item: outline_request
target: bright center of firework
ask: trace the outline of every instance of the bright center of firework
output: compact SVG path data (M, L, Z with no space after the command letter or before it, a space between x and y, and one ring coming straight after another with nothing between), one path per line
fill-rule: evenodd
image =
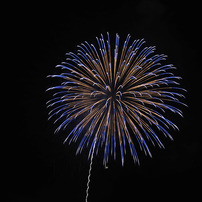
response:
M112 101L116 101L117 94L117 90L113 87L115 86L106 86L106 98L112 100Z

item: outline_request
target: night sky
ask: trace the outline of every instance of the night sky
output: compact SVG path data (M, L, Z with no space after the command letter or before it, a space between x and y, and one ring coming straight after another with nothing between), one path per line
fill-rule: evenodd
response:
M157 201L179 199L180 201L189 197L194 201L199 197L199 188L201 180L201 132L200 128L201 98L202 94L201 85L201 64L199 64L198 44L200 39L199 28L199 6L192 1L185 1L181 4L176 4L177 1L159 1L140 0L136 1L118 1L114 4L109 5L105 2L85 3L76 2L47 5L34 4L24 5L21 9L16 11L12 21L12 28L13 38L16 43L11 47L11 54L18 55L17 59L10 63L14 67L12 73L13 79L13 92L12 105L15 109L11 115L8 129L8 143L6 153L6 199L10 202L73 201L84 202L89 165L87 148L81 155L75 156L76 144L62 144L69 130L54 135L55 127L52 121L47 121L48 113L45 102L50 98L50 94L44 93L46 89L54 84L52 80L45 78L48 74L60 73L54 67L64 61L66 52L76 52L76 45L86 41L97 44L95 37L102 33L105 38L108 31L113 39L118 32L122 43L129 32L132 40L144 38L149 46L155 45L157 49L155 53L168 55L167 64L174 64L177 68L175 74L183 77L180 86L188 90L185 102L189 107L180 107L184 114L184 118L168 113L169 118L178 125L180 131L169 130L175 141L160 137L166 148L162 149L155 147L149 147L154 158L147 157L139 151L140 166L134 164L131 156L128 150L124 167L121 166L120 156L115 162L110 156L108 169L104 169L102 162L102 153L94 158L89 195L89 202L152 200Z

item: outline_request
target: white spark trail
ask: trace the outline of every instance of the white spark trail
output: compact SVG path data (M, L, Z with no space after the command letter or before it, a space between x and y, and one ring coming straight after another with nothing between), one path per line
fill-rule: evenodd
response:
M88 178L87 187L86 191L86 195L85 202L88 202L89 191L89 187L91 174L93 159L94 151L96 143L96 142L95 140L93 147L92 154L91 155L90 164Z

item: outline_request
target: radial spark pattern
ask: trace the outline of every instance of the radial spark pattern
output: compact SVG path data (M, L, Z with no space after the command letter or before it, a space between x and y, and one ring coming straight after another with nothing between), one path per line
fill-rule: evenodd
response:
M139 145L140 149L151 156L151 153L148 147L148 142L163 148L163 145L158 136L164 135L172 139L168 131L170 127L178 129L176 125L165 117L165 111L169 110L182 116L182 112L175 106L183 103L179 101L179 97L184 97L180 92L185 90L180 88L177 80L181 78L172 74L173 65L161 65L160 61L165 60L166 55L154 55L155 46L143 47L144 39L128 42L132 36L128 35L123 45L121 51L119 45L119 37L116 33L115 47L111 47L109 33L105 42L103 35L97 39L97 47L87 42L78 45L78 49L76 54L71 52L67 53L66 61L56 67L60 68L64 71L59 75L52 75L48 77L56 77L63 80L60 85L52 87L47 90L54 90L53 98L48 103L48 107L51 107L50 118L55 118L55 122L60 123L55 132L65 128L74 120L75 127L68 135L64 142L69 141L69 143L79 141L77 153L81 152L85 145L90 147L89 153L89 157L93 155L95 149L96 153L104 145L104 155L103 162L105 166L108 161L108 157L110 153L116 158L116 151L118 146L121 156L123 166L127 144L135 162L139 163L136 147ZM177 103L174 107L174 103Z

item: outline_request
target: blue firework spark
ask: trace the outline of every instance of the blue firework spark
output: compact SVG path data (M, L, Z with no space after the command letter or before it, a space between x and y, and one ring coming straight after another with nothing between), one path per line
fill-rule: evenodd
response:
M109 34L107 32L107 40L104 39L103 35L97 39L97 47L87 42L81 43L78 47L77 53L70 52L66 54L66 61L55 67L63 69L60 75L52 75L48 76L62 79L62 84L46 89L54 92L53 97L47 104L50 109L49 118L55 119L55 123L59 123L56 132L66 128L75 119L76 125L68 135L64 142L69 141L69 143L79 141L79 145L76 153L80 153L85 146L89 146L89 157L93 157L94 149L97 153L101 147L104 147L104 153L103 162L106 167L110 153L116 159L117 147L119 147L121 157L122 165L124 164L124 156L126 153L126 147L128 146L135 163L139 163L138 155L134 143L135 140L142 151L146 154L151 155L148 145L149 142L160 147L164 147L159 137L161 133L172 140L172 136L168 132L168 128L179 129L174 123L165 117L167 110L182 116L182 111L173 105L176 103L186 105L178 99L185 96L181 92L186 90L179 87L178 81L182 77L176 76L171 71L176 68L172 64L162 65L161 61L165 60L167 56L163 54L154 54L155 46L144 47L145 42L144 39L134 41L130 43L131 36L128 34L121 50L119 46L119 35L116 33L115 48L111 47ZM156 130L159 131L157 136Z

